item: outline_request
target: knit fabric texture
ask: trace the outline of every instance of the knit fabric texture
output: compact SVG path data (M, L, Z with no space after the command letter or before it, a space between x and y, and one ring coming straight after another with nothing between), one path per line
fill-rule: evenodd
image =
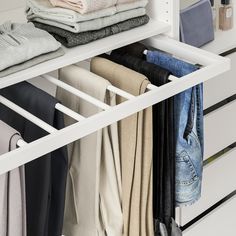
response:
M143 15L145 16L138 17L124 21L111 26L106 27L102 29L96 31L92 31L80 33L76 34L56 27L36 22L33 22L35 25L37 27L47 31L51 34L60 42L65 46L70 48L76 46L85 44L93 41L113 35L118 33L132 29L136 27L141 26L148 23L149 22L149 18L147 15Z

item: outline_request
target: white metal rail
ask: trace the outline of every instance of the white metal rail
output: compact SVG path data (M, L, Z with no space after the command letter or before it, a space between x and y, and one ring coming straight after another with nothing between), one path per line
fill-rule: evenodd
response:
M63 82L49 75L42 75L41 77L48 80L50 82L58 86L75 95L95 105L104 110L106 110L110 109L110 106L91 96Z
M190 61L203 65L204 67L190 74L180 78L173 77L171 82L159 87L152 85L149 86L149 91L139 96L135 97L127 93L116 88L111 88L113 92L118 92L116 93L130 99L114 107L106 106L106 104L93 99L89 96L85 96L72 87L68 87L64 84L58 83L58 80L47 76L42 76L45 78L65 89L65 87L70 89L73 88L71 92L79 96L83 96L83 98L97 106L103 105L104 111L85 119L82 119L78 122L65 128L54 132L29 144L25 145L18 149L0 156L0 174L6 172L46 154L94 132L111 124L129 116L146 108L164 100L189 88L212 78L230 69L230 60L181 43L167 38L159 38L149 40L150 44L155 47L161 49Z
M27 144L23 139L19 139L17 142L17 146L20 147L22 147Z
M23 109L19 106L15 104L9 100L4 97L0 95L0 103L1 103L17 113L38 126L44 130L49 133L53 133L54 132L58 130L48 124L37 117L33 115L29 112Z

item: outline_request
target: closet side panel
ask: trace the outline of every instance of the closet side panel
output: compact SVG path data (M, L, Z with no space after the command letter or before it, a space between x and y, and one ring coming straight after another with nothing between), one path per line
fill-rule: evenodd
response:
M148 7L147 5L148 14L151 18L171 25L172 27L170 32L168 32L168 35L173 38L177 40L178 40L179 36L179 0L149 0Z

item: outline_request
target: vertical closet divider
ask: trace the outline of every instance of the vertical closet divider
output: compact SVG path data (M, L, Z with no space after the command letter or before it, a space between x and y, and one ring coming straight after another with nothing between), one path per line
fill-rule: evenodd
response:
M50 134L55 132L58 131L58 130L48 124L37 117L33 115L29 112L20 107L4 97L0 95L0 103L1 103L17 113L22 116L26 119L30 121Z

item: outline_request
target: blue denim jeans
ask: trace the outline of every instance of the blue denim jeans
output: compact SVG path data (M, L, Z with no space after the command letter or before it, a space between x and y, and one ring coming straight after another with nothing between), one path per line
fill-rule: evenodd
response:
M201 192L203 153L204 146L203 142L203 84L198 85L175 96L174 101L174 110L176 141L176 206L185 205L191 205L200 198ZM167 54L157 51L148 51L147 56L147 61L156 64L170 71L175 77L182 77L197 70L198 67L189 63L177 59Z

